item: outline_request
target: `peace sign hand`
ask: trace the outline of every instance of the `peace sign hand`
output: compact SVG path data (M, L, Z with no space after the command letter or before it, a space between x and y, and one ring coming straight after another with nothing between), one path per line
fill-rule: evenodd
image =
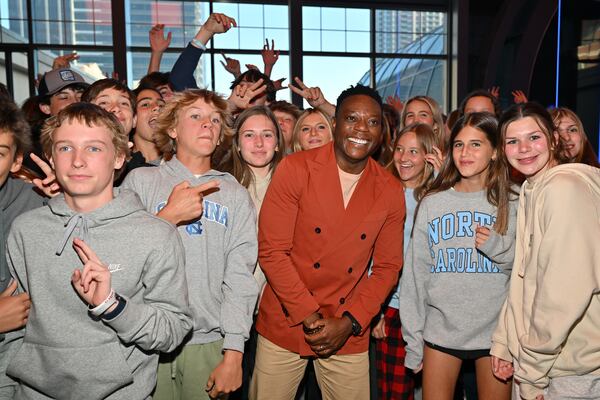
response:
M83 270L75 269L71 277L72 285L83 300L91 306L95 307L102 303L109 295L111 291L111 274L106 265L101 262L93 250L81 239L74 239L73 246L84 265Z
M294 80L298 86L298 87L288 83L288 87L295 93L306 99L311 107L316 108L326 103L326 100L320 88L318 87L308 87L297 77L295 77Z

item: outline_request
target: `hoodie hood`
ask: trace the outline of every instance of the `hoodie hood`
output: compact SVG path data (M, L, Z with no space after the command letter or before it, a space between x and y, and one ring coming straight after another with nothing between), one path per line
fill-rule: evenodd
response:
M575 163L569 163L567 164L563 164L550 168L543 172L543 175L531 183L526 181L523 185L523 190L527 193L537 187L545 186L553 177L564 174L574 175L587 183L594 193L600 193L600 169L585 164Z
M129 215L138 211L144 211L144 208L138 196L132 191L125 189L113 188L114 197L112 201L101 207L88 213L79 213L71 209L67 204L63 194L51 199L48 203L48 205L52 213L62 218L64 224L65 230L56 250L56 255L60 255L64 249L67 243L74 233L85 242L88 238L88 231L93 228L107 224L116 219Z
M213 178L226 179L233 180L233 182L238 183L233 176L226 172L219 171L212 169L209 170L203 174L201 176L197 177L174 156L172 159L165 163L165 167L168 171L170 173L177 177L190 182L193 187L197 184L205 182Z

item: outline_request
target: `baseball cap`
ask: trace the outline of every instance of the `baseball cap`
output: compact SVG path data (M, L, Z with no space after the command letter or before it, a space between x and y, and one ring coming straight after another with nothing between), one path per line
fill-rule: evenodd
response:
M50 96L58 92L67 86L76 85L80 86L84 88L88 87L89 85L79 73L67 68L63 68L52 70L46 73L41 80L38 89L39 96Z

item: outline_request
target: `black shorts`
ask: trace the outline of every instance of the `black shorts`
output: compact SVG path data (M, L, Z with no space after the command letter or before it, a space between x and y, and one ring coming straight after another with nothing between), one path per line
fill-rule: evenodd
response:
M430 348L450 355L464 361L469 360L476 360L483 357L490 357L490 349L463 350L451 349L436 345L432 343L425 341L425 345Z

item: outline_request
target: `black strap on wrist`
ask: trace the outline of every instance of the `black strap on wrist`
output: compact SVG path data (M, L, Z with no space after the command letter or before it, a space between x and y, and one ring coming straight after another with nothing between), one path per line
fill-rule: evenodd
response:
M101 317L104 320L109 321L115 318L120 315L123 310L124 310L127 303L127 301L122 297L118 294L116 292L115 296L117 300L117 304L116 306L112 311L104 313Z
M357 336L361 334L362 329L361 325L359 323L349 311L346 311L341 315L346 317L351 321L352 327L352 334L353 336Z

